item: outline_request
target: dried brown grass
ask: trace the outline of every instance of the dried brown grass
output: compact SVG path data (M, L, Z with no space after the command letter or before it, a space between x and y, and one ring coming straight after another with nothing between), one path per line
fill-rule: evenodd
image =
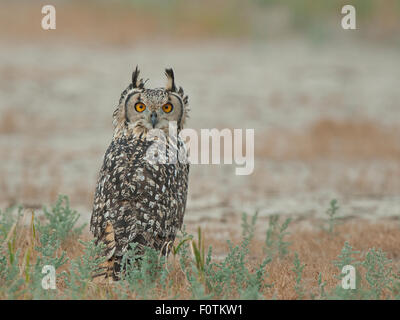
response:
M18 121L18 116L16 111L10 108L2 112L2 113L0 117L0 134L9 134L13 133L18 132L20 128L20 124Z
M305 299L311 299L310 292L318 297L319 291L317 278L320 273L328 291L334 288L340 283L336 277L341 272L332 264L340 253L345 241L349 242L353 249L361 252L359 256L360 260L370 248L379 248L386 252L388 258L392 259L392 265L396 271L400 266L400 253L399 249L400 237L400 230L398 222L388 221L382 221L375 223L360 219L356 219L337 227L335 235L331 235L324 231L315 228L304 230L293 224L289 229L291 233L287 240L291 242L289 255L281 258L277 257L266 267L267 274L266 282L274 284L273 288L267 288L262 292L265 299L297 299L298 297L295 291L295 274L292 270L294 253L298 253L301 263L305 265L302 281L302 285L306 292ZM176 296L182 299L190 299L191 295L189 283L179 265L178 259L173 260L170 256L169 278L174 282L169 293L158 286L153 293L156 299L166 299ZM232 229L232 225L223 224L219 226L209 227L204 229L205 247L212 245L213 249L213 260L226 255L228 248L226 240L214 236L223 232L227 232L234 244L240 242L239 233ZM31 213L27 212L22 221L14 227L17 233L16 244L23 254L39 240L32 236L32 229L29 225ZM118 281L111 284L100 284L90 283L89 287L85 296L86 299L119 299L116 290L119 285ZM255 268L261 261L263 256L264 236L258 229L256 236L251 245L251 255L247 263L250 268ZM82 255L82 245L75 239L71 238L64 241L58 251L65 250L69 258L74 259ZM60 281L56 284L58 292L56 296L61 297L66 285ZM79 238L85 241L90 240L91 236L87 231ZM139 298L135 292L129 292L128 299L134 299ZM58 271L68 271L70 267L68 263ZM316 221L310 221L314 226ZM36 257L32 256L32 263ZM189 226L190 230L194 226Z
M356 250L361 251L361 256L367 252L369 248L379 248L387 253L388 258L393 259L393 266L399 267L400 263L398 246L400 239L400 231L398 223L373 223L361 220L355 220L339 227L337 235L332 237L323 231L299 231L292 234L289 239L292 243L291 247L291 252L297 252L302 263L306 265L304 270L303 283L306 290L317 295L318 281L318 276L320 272L322 276L322 280L327 282L326 289L331 290L340 283L334 276L340 274L340 270L334 266L332 262L336 260L346 240ZM276 285L277 299L295 299L296 295L293 289L295 284L293 272L291 272L293 255L289 256L290 262L286 259L282 261L276 260L272 262L269 270L271 279Z
M329 119L321 119L312 124L310 127L300 130L274 129L269 132L259 133L266 138L256 146L256 156L272 159L281 160L299 160L306 161L322 159L339 160L349 161L352 160L400 160L400 131L398 127L386 127L376 124L372 121L368 120L347 120L341 121Z

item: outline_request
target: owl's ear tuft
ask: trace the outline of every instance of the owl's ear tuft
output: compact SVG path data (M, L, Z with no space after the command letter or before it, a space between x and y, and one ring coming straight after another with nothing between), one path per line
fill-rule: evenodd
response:
M168 68L166 69L165 70L165 74L167 77L167 81L166 90L169 91L175 92L176 90L175 82L174 77L174 73L172 68Z
M132 74L132 82L133 88L140 88L140 89L144 88L144 84L143 79L139 79L140 69L139 71L138 66L136 66L136 67Z

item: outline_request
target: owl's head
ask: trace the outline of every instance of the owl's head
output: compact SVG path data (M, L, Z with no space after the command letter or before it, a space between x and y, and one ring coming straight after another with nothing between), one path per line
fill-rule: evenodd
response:
M122 92L119 104L113 115L114 119L113 122L116 133L128 132L138 135L145 134L152 129L161 129L168 135L169 121L175 121L179 132L183 127L189 111L188 102L188 96L184 94L182 87L177 87L175 83L174 73L172 69L166 69L165 74L167 77L167 82L165 88L157 88L153 89L145 88L145 82L139 76L139 71L137 66L132 75L132 82L127 89Z

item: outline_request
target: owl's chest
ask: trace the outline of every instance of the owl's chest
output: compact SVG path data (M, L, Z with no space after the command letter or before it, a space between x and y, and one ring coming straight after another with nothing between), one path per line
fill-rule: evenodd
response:
M158 148L150 144L140 148L136 148L133 153L127 156L127 163L126 178L129 183L137 207L145 207L149 209L166 208L173 208L179 204L186 200L187 186L188 164L180 161L182 157L178 159L179 155L179 151L175 146L169 147L165 150ZM156 160L154 154L158 156Z
M187 172L181 164L153 164L145 162L140 166L136 167L131 176L131 186L137 206L145 206L151 209L154 208L172 208L179 204L186 195L187 183Z
M134 200L141 205L146 205L152 207L157 203L161 205L170 201L169 204L179 200L186 195L187 184L188 166L186 162L186 149L168 145L167 148L158 146L151 142L144 140L142 141L117 141L110 146L108 154L105 159L104 165L107 179L114 189L120 190L120 195L125 199Z

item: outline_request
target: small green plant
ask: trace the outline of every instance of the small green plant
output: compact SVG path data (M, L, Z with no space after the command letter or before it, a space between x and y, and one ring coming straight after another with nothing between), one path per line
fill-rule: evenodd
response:
M159 285L164 288L168 287L167 281L168 271L165 267L165 257L160 255L158 251L152 248L146 247L139 253L138 247L136 243L132 243L128 251L124 256L121 262L121 279L126 288L135 292L139 298L147 299L152 297L152 291Z
M391 261L382 250L378 250L374 248L368 250L363 261L359 261L353 257L361 252L353 250L349 243L345 242L344 246L337 260L334 261L334 265L338 267L341 273L343 267L349 265L353 266L356 271L355 275L356 279L356 287L353 289L343 289L340 283L330 294L328 298L345 300L352 299L381 299L385 290L389 296L392 292L396 298L396 279L397 275L393 273L393 270L391 266ZM365 283L363 280L359 269L365 269ZM337 279L341 280L344 275L340 274Z
M56 253L59 251L61 242L54 233L52 234L40 234L40 245L35 247L36 252L38 253L38 257L36 263L40 266L46 265L50 265L54 266L56 270L66 263L68 259L65 251L61 250L61 254Z
M191 245L192 254L198 271L201 277L203 277L205 266L205 255L204 240L202 236L201 228L199 226L198 228L198 239L197 243L192 239L190 243Z
M360 262L353 256L361 254L360 253L360 251L357 251L353 250L352 246L346 241L338 257L338 259L333 262L335 266L339 268L340 273L344 266L349 265L356 267L360 265ZM338 279L342 279L342 276L339 276Z
M14 256L13 260L6 261L8 260L3 255L0 259L0 266L1 268L0 273L1 277L0 282L0 294L7 299L13 300L23 296L26 291L24 287L25 279L22 277L20 277L19 258L21 253L20 249L17 249Z
M173 254L174 260L176 256L180 254L184 247L185 243L192 240L193 238L193 236L192 235L186 236L188 235L185 235L179 238L177 236L178 240L178 244L176 246L172 246L171 251L171 253Z
M251 218L250 224L248 221L248 217L247 213L243 213L242 216L242 232L243 244L246 245L250 244L254 236L255 231L255 227L258 216L258 210Z
M92 280L92 276L98 269L100 264L101 264L105 261L105 257L102 254L104 247L103 243L95 244L94 240L89 241L85 242L79 239L80 244L84 247L84 251L83 255L78 257L70 262L70 271L63 274L65 278L65 282L67 286L67 291L70 297L74 299L84 299L87 294L89 286Z
M370 287L372 298L376 299L380 299L382 295L383 289L390 289L393 283L393 279L392 268L390 265L392 261L386 258L386 254L379 249L371 248L367 253L364 261L362 265L366 270L365 278Z
M39 220L37 222L38 228L42 234L46 234L55 233L56 237L62 241L66 240L68 237L80 235L82 231L86 224L76 227L75 226L80 216L76 211L71 209L70 206L68 197L60 195L57 201L49 211L45 206L43 209L44 216L46 220L46 224L42 224Z
M34 299L54 299L54 290L44 290L42 287L43 272L42 274L43 266L48 265L55 267L56 272L69 261L65 251L61 250L60 245L61 241L57 239L55 234L41 234L39 238L39 243L32 248L28 248L24 261L25 263L23 268L24 270L26 286L29 288L29 295ZM36 258L35 262L31 267L30 256L35 254ZM64 274L56 273L57 280L62 280Z
M390 289L391 292L395 300L400 300L400 269L398 269L397 272L393 272L392 285Z
M318 286L320 290L320 297L318 298L323 299L327 298L326 297L325 287L326 285L326 281L323 282L322 280L322 276L321 273L319 273L318 278Z
M360 299L364 297L366 293L362 290L361 283L361 275L359 271L359 267L361 266L361 262L356 258L360 253L360 251L353 250L352 246L346 241L343 246L340 253L337 258L333 263L338 269L338 273L335 277L339 282L333 291L328 294L328 299L338 299L343 300L356 299ZM344 266L351 266L355 268L356 272L356 289L344 289L342 286L342 280L345 275L342 272Z
M204 292L212 293L213 298L230 298L238 295L243 299L258 299L262 296L260 292L271 285L265 282L266 274L266 265L271 262L272 258L268 256L263 259L260 264L253 269L248 266L250 251L249 247L251 241L254 236L257 214L253 216L249 224L247 214L243 214L242 218L243 236L241 243L235 246L228 240L227 243L229 248L226 257L220 262L213 262L211 259L212 248L210 246L204 266L205 283L207 290Z
M334 231L336 226L340 223L341 218L337 216L337 213L340 207L339 208L338 203L336 199L334 199L330 201L330 206L326 211L327 216L328 214L327 224L328 226L324 228L330 235L334 235Z
M192 299L206 300L209 299L213 298L214 293L211 293L207 294L207 286L203 285L205 284L199 280L199 272L195 265L191 263L191 269L189 268L185 268L184 271L187 281L188 282L190 286L190 290L192 294Z
M268 255L272 257L276 255L282 257L288 254L288 248L291 242L285 241L285 237L289 235L290 233L286 231L291 221L291 218L287 218L280 226L279 221L279 215L272 215L269 219L269 225L266 234L265 246L264 250Z
M305 264L301 264L300 260L297 253L295 253L294 262L293 260L294 266L292 269L296 276L295 283L295 289L298 299L303 299L305 293L305 289L304 291L301 281L302 281L303 270L305 266Z

